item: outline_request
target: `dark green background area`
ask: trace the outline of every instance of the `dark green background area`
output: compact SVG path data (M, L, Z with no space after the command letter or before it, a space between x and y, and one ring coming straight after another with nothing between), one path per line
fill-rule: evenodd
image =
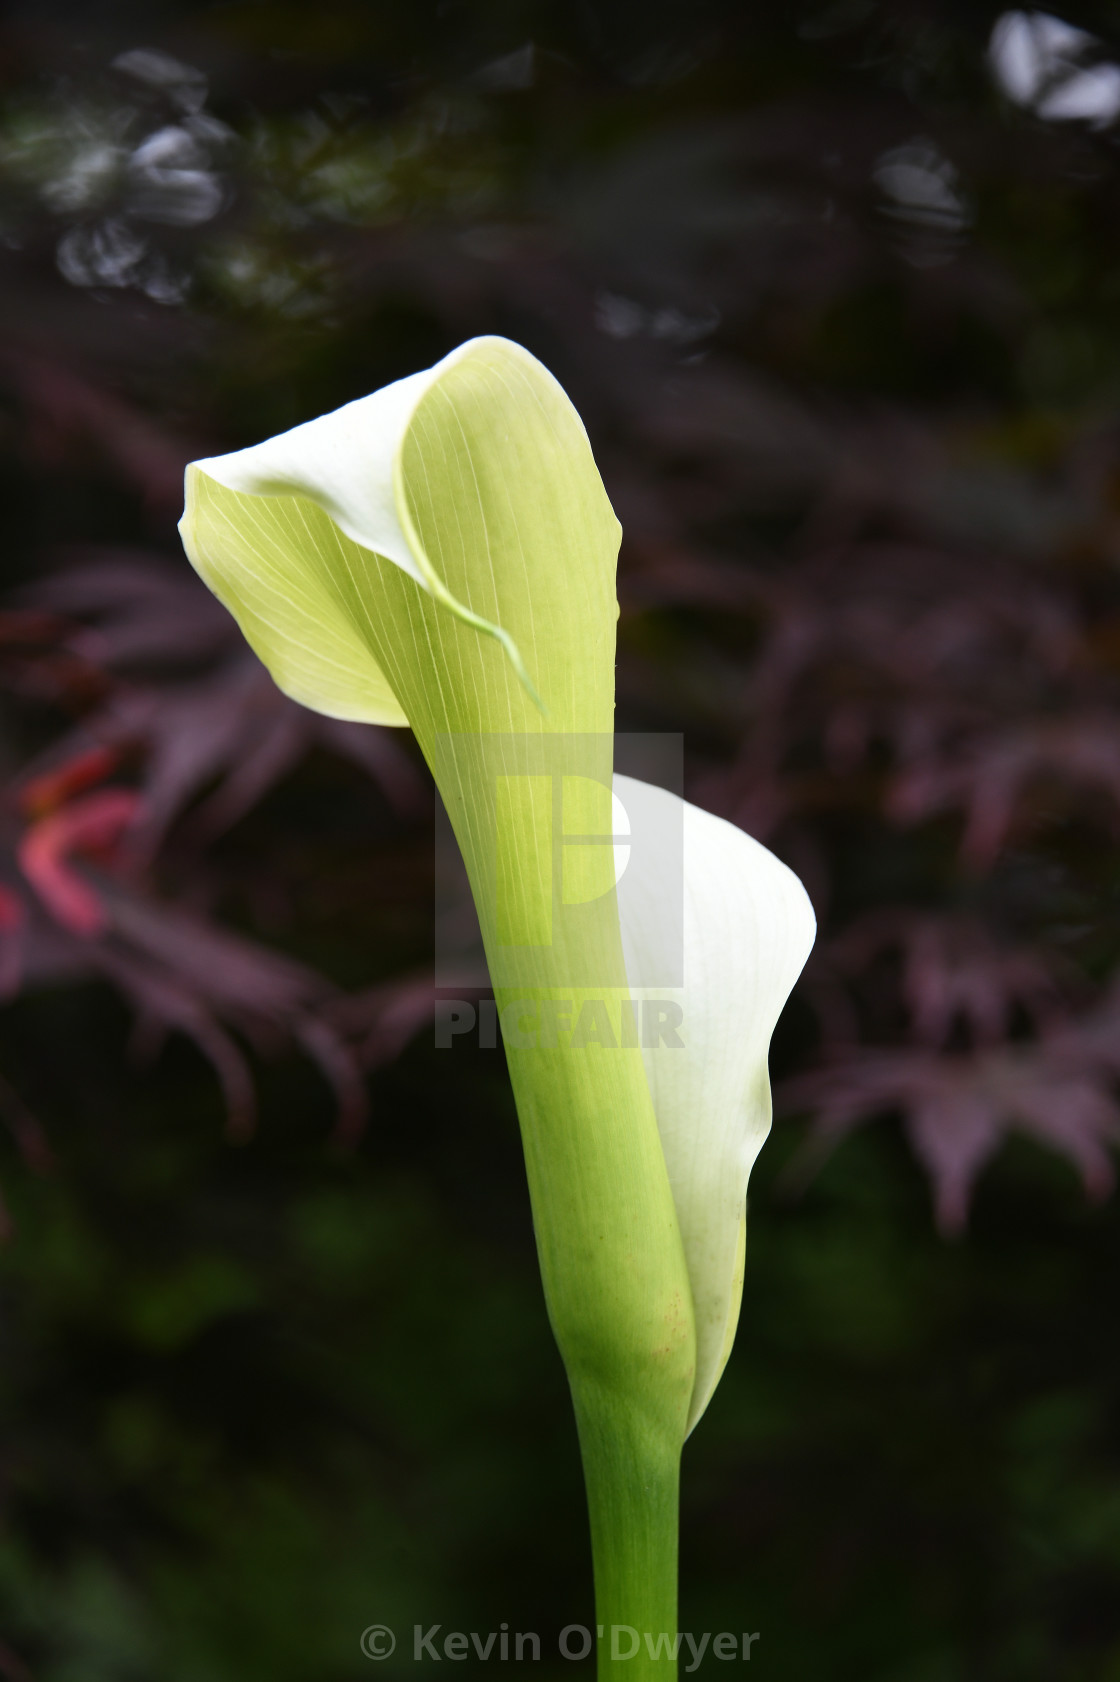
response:
M845 430L844 415L953 417L960 483L929 511L917 541L959 529L1030 551L1077 436L1110 427L1120 389L1120 209L1115 140L1007 110L983 67L995 6L844 1L832 5L378 4L50 5L25 3L0 24L5 119L121 97L106 68L120 51L154 45L208 71L214 112L233 130L230 202L212 227L159 229L160 249L193 278L184 303L165 307L132 290L67 287L54 263L61 222L17 173L0 171L1 294L8 323L209 451L251 442L432 361L470 332L506 331L550 362L578 402L626 524L652 479L714 554L748 554L775 578L802 540L808 492L796 438L761 492L708 501L725 468L690 435L640 445L643 381L675 378L694 350L650 331L631 367L592 324L605 294L702 320L706 296L719 297L721 354ZM91 983L23 997L0 1013L0 1067L48 1128L54 1167L37 1175L0 1141L0 1180L15 1226L0 1258L0 1673L6 1682L321 1682L413 1676L411 1626L540 1632L540 1678L590 1674L556 1657L559 1630L593 1618L582 1487L566 1386L541 1303L513 1105L499 1052L433 1050L425 1034L371 1080L371 1124L352 1152L331 1145L332 1105L315 1071L295 1058L259 1064L261 1126L248 1144L229 1144L212 1073L174 1037L150 1067L130 1058L128 1014L108 989ZM1120 1682L1120 1200L1089 1206L1068 1164L1018 1140L983 1175L967 1233L949 1243L934 1231L928 1185L890 1117L843 1143L802 1191L791 1190L804 1119L781 1119L753 1175L744 1313L732 1361L683 1465L682 1628L758 1632L748 1675L794 1682ZM429 933L424 825L393 823L354 770L316 754L214 849L225 921L358 989L424 960ZM711 604L628 596L624 549L620 727L685 731L691 770L725 764L736 746L725 698L756 654L751 629ZM0 468L8 584L33 579L66 544L143 544L175 557L174 511L115 479L91 447L57 462L25 452L20 407L6 396ZM960 891L948 822L900 837L825 805L819 832L835 868L833 912ZM954 154L969 198L969 284L958 284L957 246L910 246L869 185L875 155L919 134ZM336 222L305 206L299 134L308 111L333 128L328 148L391 132L401 159L383 212ZM1084 882L1092 937L1072 947L1096 976L1117 964L1115 838L1068 823L1049 836L1052 867ZM725 135L753 113L788 107L783 148L748 167ZM775 1046L775 1078L796 1074L813 1054L815 1028L803 1001L789 1011ZM36 707L4 704L9 767L54 727ZM1058 510L1060 564L1075 572L1104 529ZM495 89L485 70L534 42L532 85ZM374 1668L358 1642L378 1622L398 1631L398 1656ZM1116 48L1120 7L1063 11ZM817 237L830 191L854 230L844 250ZM779 254L746 283L737 253L763 240ZM1112 561L1092 586L1109 612L1117 593Z
M248 1148L224 1145L209 1083L187 1054L167 1056L157 1075L126 1084L112 1051L124 1027L99 999L28 1010L31 1041L99 1029L103 1052L83 1044L84 1089L51 1111L61 1168L36 1184L8 1174L20 1230L3 1263L6 1524L0 1571L6 1634L52 1678L339 1678L364 1674L358 1636L372 1622L394 1626L406 1648L412 1628L537 1630L544 1644L540 1675L580 1674L554 1657L561 1628L593 1620L578 1459L563 1377L540 1303L512 1109L498 1054L413 1050L375 1083L376 1120L357 1158L334 1160L321 1143L327 1117L310 1080L266 1082L265 1129ZM775 1189L795 1129L784 1127L765 1151L754 1185L747 1294L735 1357L685 1457L682 1628L760 1632L751 1663L775 1678L1109 1677L1118 1629L1115 1290L1120 1244L1115 1214L1088 1213L1068 1175L1025 1147L1008 1155L981 1197L967 1241L951 1248L932 1234L920 1175L887 1128L860 1136L795 1203ZM412 1675L410 1659L384 1664L384 1675Z

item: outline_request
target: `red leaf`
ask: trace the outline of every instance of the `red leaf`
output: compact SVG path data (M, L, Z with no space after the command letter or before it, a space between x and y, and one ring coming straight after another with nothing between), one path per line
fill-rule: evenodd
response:
M91 937L106 926L106 912L100 899L87 882L69 866L72 854L103 854L109 852L136 817L141 806L140 797L131 790L110 789L71 803L35 823L22 838L18 850L19 865L52 916L72 933Z
M60 766L33 779L20 790L18 800L21 811L29 817L42 817L76 794L104 780L116 767L121 756L115 748L95 747L70 759Z

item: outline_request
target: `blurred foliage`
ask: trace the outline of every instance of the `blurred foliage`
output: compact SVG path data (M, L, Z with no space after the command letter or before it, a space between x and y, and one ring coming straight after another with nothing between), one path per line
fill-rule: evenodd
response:
M428 363L472 332L507 332L547 361L579 405L622 522L619 727L685 731L691 796L763 836L806 877L822 920L820 950L780 1029L773 1065L789 1111L755 1171L746 1305L736 1355L686 1459L682 1627L760 1631L751 1659L774 1679L1116 1682L1120 1675L1120 1378L1114 1336L1120 1209L1108 1196L1120 1057L1118 349L1120 10L1080 4L1054 19L941 0L823 0L795 5L434 3L16 4L0 23L0 466L8 589L0 619L0 1120L0 1175L12 1230L0 1260L0 1676L8 1682L212 1682L362 1675L361 1631L384 1621L402 1638L385 1677L411 1675L410 1627L541 1632L540 1677L580 1673L555 1655L560 1627L592 1618L578 1460L561 1371L541 1307L515 1127L499 1052L430 1048L430 843L424 782L406 739L312 721L276 694L188 572L174 536L184 461L262 437Z

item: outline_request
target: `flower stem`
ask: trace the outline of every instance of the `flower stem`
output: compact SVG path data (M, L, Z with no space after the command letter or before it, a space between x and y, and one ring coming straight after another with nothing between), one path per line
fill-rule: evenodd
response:
M599 1682L615 1682L624 1675L631 1682L676 1682L680 1443L637 1412L629 1400L584 1387L574 1397L589 1508L595 1584Z

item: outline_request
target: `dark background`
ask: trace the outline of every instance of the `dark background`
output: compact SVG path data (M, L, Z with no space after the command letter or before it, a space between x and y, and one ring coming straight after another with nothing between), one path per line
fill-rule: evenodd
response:
M1120 1202L1109 1195L1120 1053L1120 332L1120 7L1078 6L1024 24L986 4L368 3L28 4L0 22L0 479L5 587L0 614L0 1172L7 1236L0 1258L0 1677L12 1682L336 1682L370 1673L358 1641L367 1625L541 1632L540 1677L584 1674L554 1657L560 1627L593 1619L582 1491L565 1384L541 1306L513 1109L499 1053L430 1045L431 823L427 777L406 735L329 727L279 698L191 573L175 539L184 462L262 438L431 362L472 333L507 333L552 367L582 412L626 534L620 566L619 728L684 731L689 796L758 833L804 875L822 923L817 953L777 1032L772 1063L782 1116L755 1172L744 1314L731 1366L684 1460L682 1627L759 1632L751 1666L776 1682L1116 1682L1120 1677ZM1006 32L1030 28L1048 77L1015 82Z

